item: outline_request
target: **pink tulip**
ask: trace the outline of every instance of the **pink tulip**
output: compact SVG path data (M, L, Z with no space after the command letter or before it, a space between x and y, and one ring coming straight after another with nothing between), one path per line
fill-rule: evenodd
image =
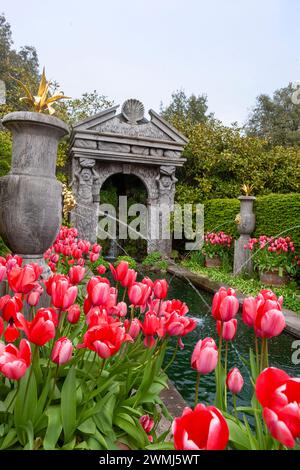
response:
M212 338L207 337L203 340L199 340L196 345L193 352L191 360L191 364L193 368L197 370L201 374L207 374L211 372L216 368L218 360L218 352L216 344Z
M222 326L222 338L226 341L232 341L234 338L236 334L237 330L237 319L233 319L226 322L217 321L217 332L220 337L221 329Z
M61 309L65 311L74 303L77 296L78 291L77 286L70 286L68 279L59 279L53 282L51 286L51 290L52 302L55 307Z
M143 415L139 420L145 432L148 434L151 432L154 426L154 420L148 415Z
M11 380L18 380L25 375L27 369L30 365L31 361L31 351L30 344L26 339L22 339L20 343L19 350L14 345L10 344L5 346L1 344L0 353L0 371L3 375Z
M230 288L227 290L223 287L221 287L218 292L214 296L212 306L212 314L215 319L219 320L224 322L233 319L236 315L239 309L239 303L234 290Z
M66 337L62 337L56 341L53 348L51 355L51 360L55 363L59 365L69 362L72 356L73 349L72 342Z
M239 394L242 389L244 384L244 380L238 368L234 368L232 369L231 369L227 376L226 383L228 389L234 394Z
M77 265L70 268L68 276L70 280L71 284L76 285L74 284L78 284L83 280L85 273L85 268L81 266Z
M159 299L164 299L167 297L168 289L168 284L166 280L164 279L160 280L155 280L153 284L153 288L154 296Z
M140 332L141 326L140 322L137 318L133 318L130 322L129 324L128 333L133 339L136 339L138 336Z
M269 338L279 336L285 328L286 324L285 318L283 314L280 310L272 309L262 314L257 316L255 323L255 330L257 335L264 338Z
M255 319L257 310L257 301L254 297L250 296L250 297L244 299L243 303L242 312L242 319L244 323L250 327L252 327L254 324Z

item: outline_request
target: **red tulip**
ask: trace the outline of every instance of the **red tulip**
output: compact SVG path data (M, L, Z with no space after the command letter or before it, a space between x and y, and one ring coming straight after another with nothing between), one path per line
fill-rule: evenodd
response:
M122 286L127 288L134 284L136 280L137 274L137 272L133 269L128 269L124 278L120 281Z
M154 420L148 415L142 415L139 420L145 432L148 434L151 432L154 426Z
M175 300L170 300L163 303L162 310L168 313L173 313L175 310L179 315L184 316L187 312L188 314L189 309L187 305L183 302L179 300L177 300L173 299Z
M225 322L217 321L217 332L220 337L221 331L221 326L222 328L222 338L226 341L232 341L234 338L236 334L237 330L237 321L235 318L233 319Z
M20 334L19 330L18 329L14 323L11 323L10 325L9 323L4 333L4 338L7 343L12 343L16 341L19 338Z
M22 339L19 346L19 351L17 347L11 344L0 348L0 370L3 375L11 380L19 380L23 376L24 376L31 362L31 349L28 340Z
M151 293L151 288L145 284L144 284L140 282L135 283L129 287L128 294L129 299L131 303L135 306L144 306L146 303Z
M23 304L21 299L17 294L13 297L8 296L10 295L6 295L0 298L0 310L2 311L3 319L8 322L11 319L15 320L17 315L17 313L21 311L23 307Z
M51 360L55 363L59 365L69 362L72 356L73 349L72 342L66 337L62 337L56 341L53 348L51 355Z
M78 291L77 286L70 286L68 279L58 279L52 283L52 287L51 292L52 302L55 307L65 311L74 303L77 296Z
M144 345L147 347L153 347L155 343L155 341L154 337L160 325L160 323L159 319L155 313L151 311L147 311L144 317L143 323L142 321L141 326L144 336L145 334Z
M168 289L168 284L166 280L164 279L160 280L155 280L153 284L153 288L154 296L159 299L164 299L167 297Z
M118 325L110 324L106 323L98 326L94 326L88 329L84 336L84 346L82 346L94 351L102 358L105 359L117 353L124 342L128 341L132 341L132 338L125 332L125 328Z
M272 436L284 445L288 447L295 447L295 441L300 435L300 378L296 378L290 377L285 371L271 367L264 370L257 379L256 384L256 396L263 408L263 415L267 426Z
M113 277L116 282L119 282L123 280L129 268L129 263L125 261L121 261L117 266L115 269L111 263L110 265L110 269L112 273Z
M244 384L244 380L238 368L234 368L230 370L230 371L227 375L226 384L228 389L234 394L239 394L242 389Z
M78 323L80 316L80 306L77 304L73 304L68 310L67 319L69 323L74 324Z
M206 406L202 404L198 404L195 409L185 408L181 417L173 419L172 430L174 438L174 446L176 450L223 450L226 448L229 438L229 431L227 423L222 414L215 406Z
M231 288L227 290L223 287L221 287L218 292L214 296L212 306L212 314L215 319L219 320L224 322L233 319L236 315L239 309L239 303L237 297L236 299L235 291Z
M212 338L207 337L203 340L199 340L196 345L193 352L191 360L191 364L193 368L203 375L212 372L216 368L218 360L218 352L216 344Z
M99 244L95 243L96 244L92 245L92 249L91 247L93 253L100 253L100 252L102 248Z
M103 265L99 265L96 269L99 274L101 275L105 273L106 271L106 267Z
M46 280L44 280L44 282L46 289L47 294L50 296L52 295L52 285L53 283L63 279L69 281L68 277L66 275L60 274L53 274Z
M7 277L9 286L14 292L26 294L32 290L36 286L36 282L43 270L43 268L35 263L25 265L23 268L22 268L17 265L15 266L8 272Z
M192 331L196 328L197 324L195 320L181 315L175 311L166 317L162 317L160 326L160 330L159 335L163 337L166 333L171 336L184 336Z
M74 284L78 284L83 280L85 273L85 268L81 266L77 265L70 268L68 276L70 280L71 284L76 285Z
M37 312L32 322L27 322L23 320L23 328L30 342L31 342L39 346L43 346L49 341L55 337L55 327L57 326L58 320L57 315L54 309L50 308L40 308Z

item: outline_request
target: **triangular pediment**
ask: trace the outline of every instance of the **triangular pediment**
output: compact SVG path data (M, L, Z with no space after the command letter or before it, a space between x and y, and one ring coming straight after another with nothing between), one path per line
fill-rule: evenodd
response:
M101 112L74 125L74 131L92 131L98 134L113 134L133 138L137 138L153 139L159 141L167 141L184 146L187 142L186 137L181 134L172 126L160 116L152 110L149 110L150 120L146 119L142 113L133 119L128 118L129 111L126 115L123 107L129 102L139 103L139 105L143 107L141 103L136 100L128 100L123 104L121 113L116 113L119 106L115 106Z

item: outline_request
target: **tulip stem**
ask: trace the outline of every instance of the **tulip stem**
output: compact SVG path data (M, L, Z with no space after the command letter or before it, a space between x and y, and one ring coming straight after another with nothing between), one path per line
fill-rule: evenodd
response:
M256 358L256 362L257 374L259 371L259 362L260 364L259 358L260 360L259 355L259 349L258 338L255 334L255 344Z
M238 418L237 408L236 401L236 394L233 394L233 400L234 414L236 418L237 420Z
M125 288L124 289L122 300L124 303L126 295L127 291L127 287Z
M170 360L166 366L163 370L164 373L166 373L166 372L172 364L174 361L176 357L179 345L179 341L177 341L176 345L173 352L172 356Z
M201 373L197 372L196 382L195 389L195 402L194 406L196 407L198 403L199 388L200 382L200 374Z
M226 340L225 345L225 352L224 367L224 371L225 379L227 376L227 371L228 353L228 343ZM225 384L224 389L224 397L225 411L227 408L227 388Z

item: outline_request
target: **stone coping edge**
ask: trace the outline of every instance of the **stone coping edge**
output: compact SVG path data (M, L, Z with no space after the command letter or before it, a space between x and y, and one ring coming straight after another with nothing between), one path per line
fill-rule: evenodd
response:
M177 277L181 278L185 278L191 281L195 286L203 289L213 294L218 291L221 286L229 288L230 286L224 283L220 283L212 280L208 277L203 275L197 274L187 269L177 265L172 265L168 267L167 271ZM283 309L283 313L285 316L286 321L286 325L285 332L297 338L300 338L300 315L298 315L294 312L287 309ZM236 290L237 297L241 308L243 301L247 296Z

